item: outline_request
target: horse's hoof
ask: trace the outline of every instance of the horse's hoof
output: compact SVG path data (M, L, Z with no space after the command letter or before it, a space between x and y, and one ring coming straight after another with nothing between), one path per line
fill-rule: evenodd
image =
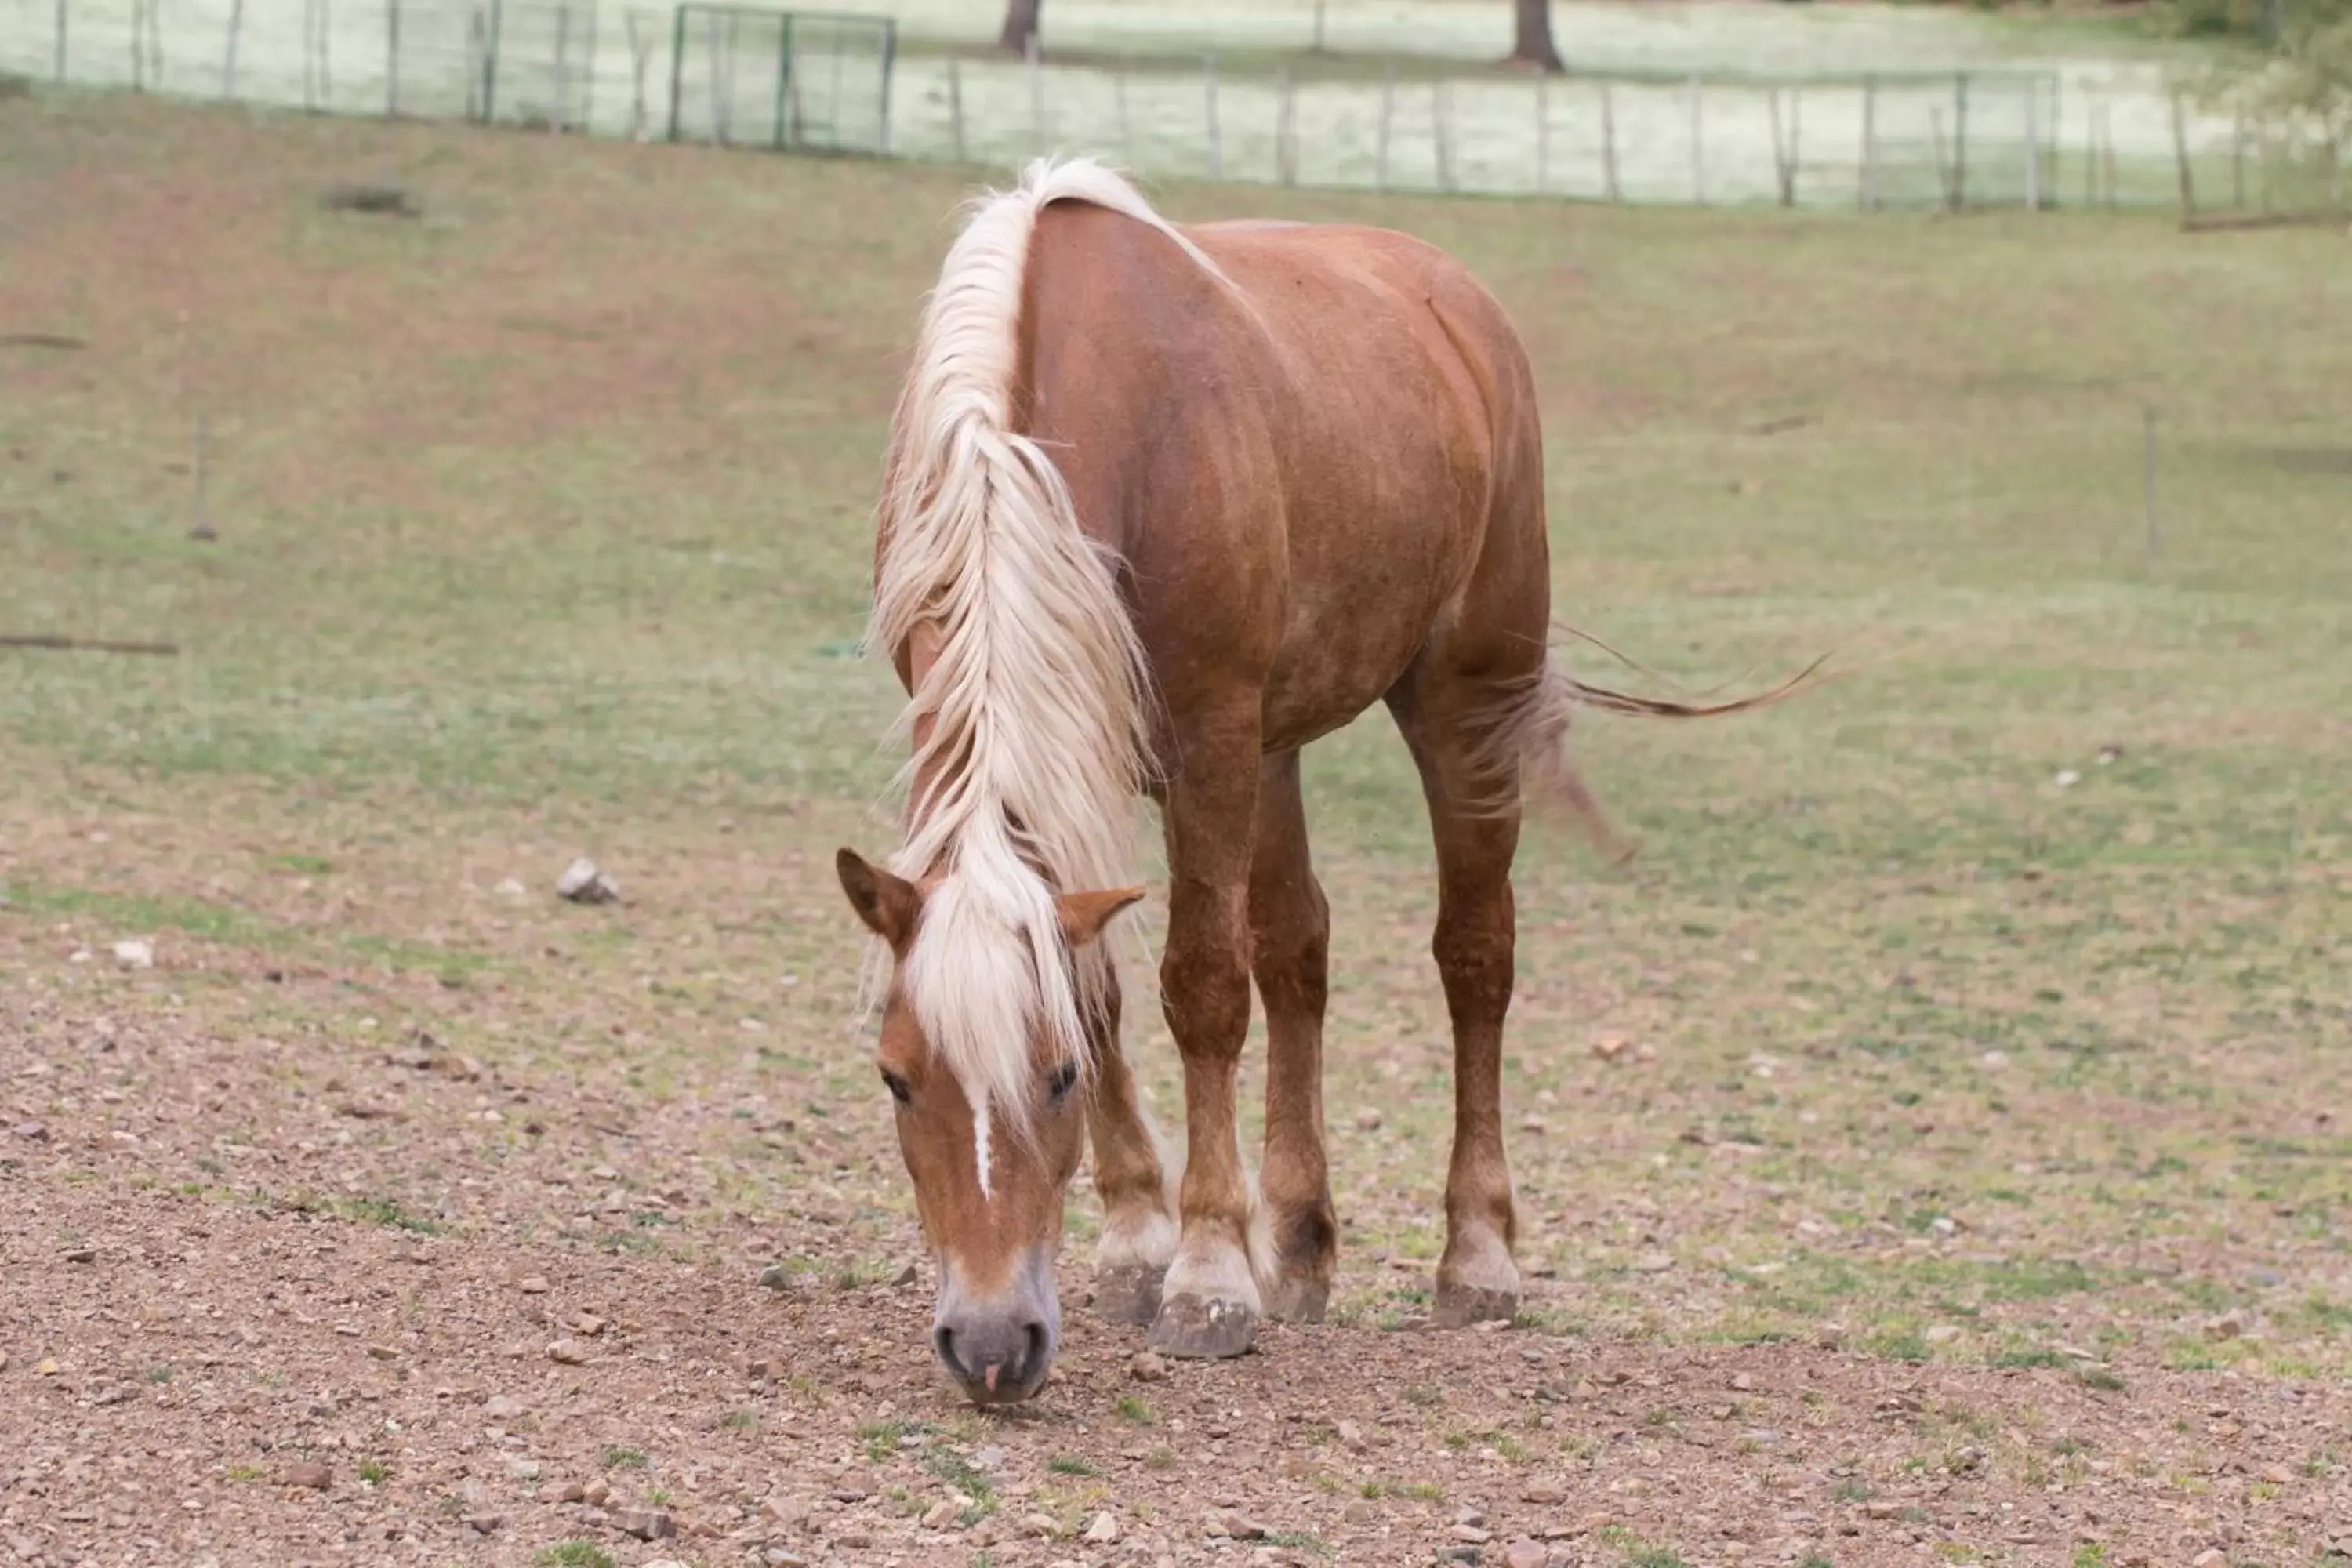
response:
M1176 1294L1164 1300L1149 1332L1148 1342L1152 1351L1181 1359L1222 1359L1238 1356L1252 1349L1258 1323L1258 1312L1243 1302Z
M1517 1291L1463 1285L1449 1286L1441 1283L1437 1292L1433 1319L1439 1328L1456 1329L1485 1321L1510 1321L1515 1318L1519 1302Z
M1154 1322L1160 1310L1166 1267L1137 1264L1113 1267L1097 1270L1095 1282L1093 1308L1097 1315L1108 1321L1135 1326L1148 1326Z
M1267 1303L1267 1317L1293 1323L1320 1324L1325 1318L1329 1292L1328 1283L1310 1279L1283 1280L1274 1288Z

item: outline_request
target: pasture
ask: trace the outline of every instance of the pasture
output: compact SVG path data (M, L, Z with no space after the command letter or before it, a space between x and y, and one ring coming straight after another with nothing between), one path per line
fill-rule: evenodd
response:
M1640 857L1621 871L1558 830L1523 847L1507 1107L1530 1299L1508 1331L1427 1330L1451 1096L1424 818L1402 748L1374 717L1308 753L1308 806L1336 920L1327 1092L1343 1239L1332 1322L1269 1329L1241 1361L1155 1366L1083 1310L1093 1210L1080 1184L1061 1276L1070 1335L1054 1386L1007 1418L964 1410L929 1360L929 1277L856 1009L863 947L831 870L836 845L887 850L888 672L858 658L879 450L902 355L968 180L960 174L36 94L0 101L0 635L172 640L176 657L0 650L0 1544L27 1563L1328 1563L2311 1564L2352 1533L2347 1039L2352 1039L2352 273L2338 233L2182 237L2157 221L2068 216L1874 219L1154 187L1175 217L1257 213L1383 222L1450 247L1495 289L1527 338L1545 399L1559 609L1658 674L1576 656L1591 679L1699 689L1837 650L1843 679L1771 711L1699 725L1581 721L1580 760ZM1164 1120L1178 1101L1148 966L1129 963L1129 1039ZM321 190L396 168L423 207L413 221L322 209ZM554 879L587 853L620 884L618 904L561 902ZM211 542L190 540L199 415Z

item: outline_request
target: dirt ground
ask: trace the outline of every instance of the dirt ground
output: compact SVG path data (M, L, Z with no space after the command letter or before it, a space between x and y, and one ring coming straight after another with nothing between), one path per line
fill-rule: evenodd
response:
M0 348L0 633L171 639L173 658L0 651L0 1561L61 1563L1323 1563L2294 1565L2352 1554L2352 812L2342 432L2352 419L2341 239L2284 232L2209 242L2111 218L1885 224L1173 188L1171 210L1362 217L1422 231L1465 256L1519 321L1547 399L1560 613L1698 687L1859 645L1847 678L1753 725L1587 728L1587 766L1643 852L1622 873L1540 832L1520 858L1520 977L1506 1081L1528 1297L1507 1331L1426 1329L1451 1085L1424 825L1402 750L1378 722L1332 737L1307 762L1318 864L1336 911L1328 1100L1342 1264L1330 1324L1273 1328L1243 1361L1159 1366L1084 1309L1097 1207L1080 1182L1061 1279L1069 1336L1057 1379L1029 1408L983 1417L948 1393L925 1346L931 1282L855 1007L862 945L829 870L836 844L885 850L888 678L857 660L876 466L895 372L964 174L237 113L42 92L0 103L0 331L79 345ZM1176 1104L1174 1058L1140 965L1126 1016L1153 1101ZM2163 554L2142 549L2143 388L2163 393ZM326 211L323 189L395 172L419 200L415 222ZM553 882L584 851L619 879L618 904L564 904ZM190 541L194 416L207 419L210 542Z
M2352 1491L2338 1458L2352 1403L2340 1385L2185 1373L2075 1352L2066 1365L2002 1370L1911 1365L1845 1349L1830 1323L1810 1343L1664 1346L1526 1332L1271 1327L1255 1354L1232 1363L1156 1364L1139 1335L1074 1311L1061 1368L1034 1409L982 1418L947 1390L924 1356L930 1270L913 1256L887 1280L761 1268L776 1249L773 1215L696 1216L711 1197L677 1120L412 1042L304 1071L269 1040L193 1037L140 1008L37 1005L15 1044L0 1226L1 1542L23 1563L581 1562L810 1563L1776 1563L2310 1562L2336 1535L2352 1546ZM246 1180L361 1194L425 1177L461 1194L458 1235L387 1205L209 1198L208 1154ZM594 1237L648 1216L691 1258L599 1249ZM475 1155L488 1117L523 1132L509 1158Z

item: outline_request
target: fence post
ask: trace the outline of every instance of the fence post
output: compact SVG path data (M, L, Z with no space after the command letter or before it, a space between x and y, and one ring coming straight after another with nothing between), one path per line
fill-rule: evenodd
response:
M1622 200L1619 180L1613 109L1613 90L1611 83L1604 79L1601 84L1603 174L1607 197L1612 204Z
M772 148L781 151L789 146L793 129L793 67L791 22L788 15L780 23L775 89L772 117Z
M399 113L399 75L401 47L401 0L386 0L387 56L386 64L386 96L385 111L387 118L396 118Z
M1948 208L1955 206L1950 169L1947 162L1943 114L1939 107L1931 106L1928 110L1932 157L1935 164L1939 189Z
M1296 184L1297 179L1295 139L1295 109L1292 78L1288 65L1277 68L1277 121L1276 138L1276 173L1278 181L1285 185Z
M132 90L143 91L145 88L145 59L143 33L145 14L145 0L132 0L131 12L130 44L132 69Z
M1032 150L1034 153L1042 155L1045 150L1046 135L1042 67L1042 50L1038 36L1034 30L1024 42L1024 62L1026 83L1029 90Z
M2024 167L2025 182L2025 205L2030 212L2039 212L2041 205L2041 188L2040 110L2038 83L2029 79L2026 89L2025 111L2026 159Z
M561 135L568 126L570 112L570 5L560 0L555 12L556 32L553 66L554 80L554 100L551 131Z
M1548 185L1549 142L1548 86L1549 71L1538 65L1535 79L1536 141L1535 146L1536 157L1534 189L1538 195L1543 195Z
M503 35L503 0L488 0L487 5L478 7L476 14L481 24L481 120L486 124L495 122L499 50Z
M1218 107L1218 77L1215 52L1211 50L1204 53L1204 103L1208 177L1213 180L1223 179L1223 163Z
M1969 76L1964 72L1956 76L1953 155L1952 207L1956 213L1964 209L1966 203L1966 153L1968 135Z
M2245 159L2245 111L2241 104L2235 108L2233 114L2231 153L2233 208L2242 212L2246 205Z
M2186 132L2185 108L2180 91L2177 88L2171 95L2171 119L2178 169L2179 200L2182 218L2185 222L2193 216L2195 205L2192 175Z
M1864 79L1862 121L1862 174L1858 204L1866 210L1876 210L1880 198L1875 124L1877 85L1875 75L1866 75Z
M674 13L672 33L672 64L667 139L674 143L680 139L683 97L683 67L686 51L686 32L687 8L681 5Z
M244 0L231 0L231 4L224 60L221 94L224 100L234 100L236 93L236 81Z
M1703 82L1699 77L1694 76L1687 79L1686 88L1695 205L1704 205L1706 202L1706 172L1703 131Z
M1384 68L1377 143L1377 185L1384 193L1390 186L1390 160L1396 74L1394 63L1391 60Z
M969 163L967 148L959 57L951 53L947 59L947 89L950 121L951 142L955 162L960 165Z
M1433 155L1438 184L1441 190L1450 192L1454 189L1451 130L1451 83L1442 77L1433 84L1432 94Z
M56 0L55 20L54 68L55 79L61 84L66 80L68 69L69 17L69 0Z
M1801 132L1801 96L1796 89L1791 89L1790 110L1790 133L1784 153L1780 90L1775 87L1767 93L1776 172L1782 206L1792 208L1795 203L1796 168Z
M1131 165L1134 162L1132 136L1128 98L1128 62L1125 56L1120 56L1113 69L1113 86L1118 132L1122 159Z

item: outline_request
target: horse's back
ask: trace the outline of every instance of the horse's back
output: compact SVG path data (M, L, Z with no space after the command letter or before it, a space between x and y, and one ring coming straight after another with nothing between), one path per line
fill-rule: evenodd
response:
M1388 229L1249 221L1193 226L1182 231L1223 275L1223 284L1163 235L1112 213L1075 205L1049 211L1037 234L1024 311L1034 429L1066 469L1087 526L1130 563L1139 628L1162 679L1204 644L1255 670L1265 689L1268 745L1297 743L1345 722L1381 696L1454 608L1483 551L1500 468L1511 456L1513 426L1533 416L1523 356L1498 306L1461 264L1429 243Z

